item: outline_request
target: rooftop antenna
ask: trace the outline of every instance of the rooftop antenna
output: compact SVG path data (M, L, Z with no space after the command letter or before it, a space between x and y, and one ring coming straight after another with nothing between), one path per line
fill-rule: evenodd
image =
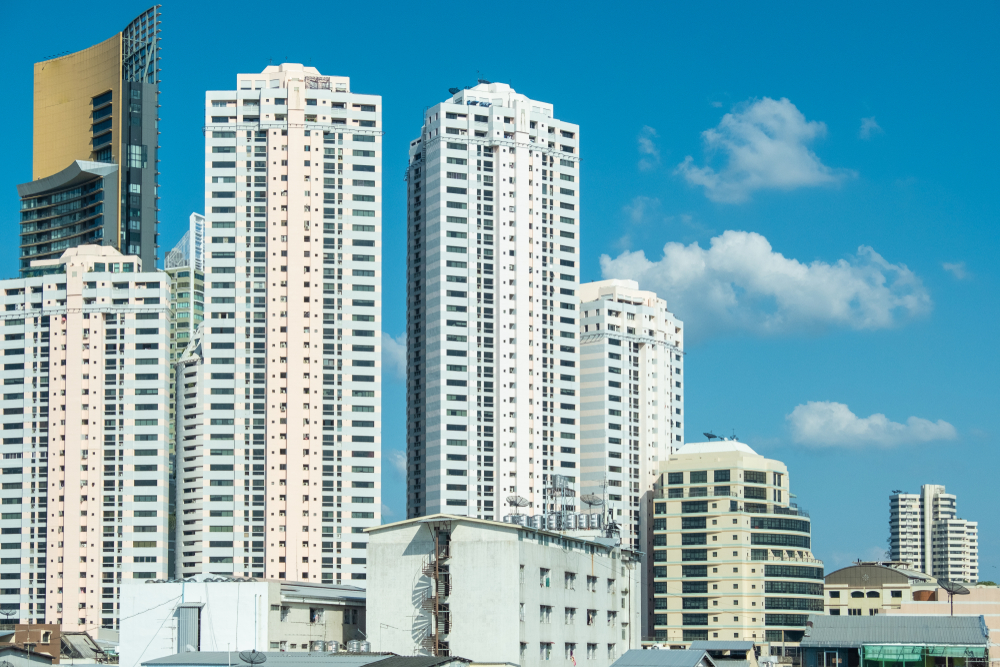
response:
M514 508L513 512L516 516L518 513L518 508L526 507L530 504L528 500L518 495L511 495L506 498L506 502L512 507Z
M266 655L255 650L239 652L239 659L248 665L255 666L266 662Z
M950 605L950 615L953 616L953 599L954 595L967 595L971 592L964 586L957 582L945 579L937 579L937 584L947 592Z
M706 432L702 434L711 442L711 440L719 438L720 437L710 432Z

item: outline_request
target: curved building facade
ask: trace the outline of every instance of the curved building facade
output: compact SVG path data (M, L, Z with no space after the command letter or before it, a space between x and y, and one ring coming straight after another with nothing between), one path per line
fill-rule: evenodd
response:
M157 217L159 6L151 7L130 22L122 32L85 50L34 64L33 181L18 187L36 198L45 194L56 195L61 184L74 189L77 183L68 186L64 181L75 179L80 168L76 163L114 165L114 198L108 198L110 174L103 174L102 232L99 237L86 230L54 236L51 229L32 229L33 218L24 216L25 207L30 204L22 191L22 248L20 266L24 276L35 259L57 259L64 250L84 244L98 243L117 247L121 252L141 257L145 271L156 270ZM54 192L43 193L44 182L54 177ZM48 238L35 239L36 230Z
M660 465L661 478L655 494L652 533L653 582L651 588L653 633L657 642L679 645L702 640L746 640L772 644L772 656L794 648L805 631L808 614L823 612L823 564L811 552L811 522L808 512L792 503L788 470L782 462L765 458L745 444L732 439L713 442L686 444Z

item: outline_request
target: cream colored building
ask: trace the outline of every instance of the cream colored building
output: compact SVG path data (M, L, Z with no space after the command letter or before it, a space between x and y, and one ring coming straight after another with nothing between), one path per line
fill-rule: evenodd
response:
M651 625L656 642L678 647L699 640L749 640L776 646L793 644L802 638L808 614L823 611L823 562L812 557L810 514L793 503L788 470L782 462L765 458L740 441L724 439L705 443L688 443L660 464L661 480L654 502L653 540L653 605Z
M932 591L937 587L934 578L919 572L876 562L860 562L826 575L824 584L825 610L828 615L875 615L893 609L900 609L902 604L913 600L915 591Z
M367 529L381 519L381 97L351 91L348 77L323 75L315 68L288 63L233 77L234 89L207 91L205 102L206 227L205 320L178 363L177 520L177 577L202 573L335 583L365 580Z
M109 246L86 245L68 250L57 260L35 260L26 278L0 281L0 327L3 333L2 402L3 456L0 526L0 609L17 612L12 621L61 624L65 630L118 627L120 591L124 581L159 579L167 576L168 530L168 366L167 362L168 280L163 272L143 272L140 257L123 255Z

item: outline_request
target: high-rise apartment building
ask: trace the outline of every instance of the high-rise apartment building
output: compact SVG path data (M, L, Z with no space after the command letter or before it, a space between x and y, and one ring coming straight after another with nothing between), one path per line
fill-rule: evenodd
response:
M177 360L192 338L194 331L204 319L205 306L204 299L205 243L205 217L193 212L190 217L188 230L177 244L165 256L165 270L170 278L171 301L170 358L171 363Z
M104 42L75 53L34 64L33 181L18 187L21 198L20 267L24 276L35 259L58 259L66 249L85 244L111 245L126 254L140 256L145 271L155 271L157 239L158 93L160 10L158 4L139 15L120 32Z
M322 75L316 68L284 63L255 74L238 74L236 89L206 93L206 318L178 362L177 516L178 577L202 573L327 582L365 580L365 529L380 523L381 144L381 97L351 92L349 78Z
M580 284L581 416L581 493L600 495L621 526L623 544L646 553L647 526L652 510L652 494L662 461L683 444L683 325L667 308L667 302L652 292L640 290L634 280L607 280Z
M771 655L781 655L777 647L798 642L805 631L808 614L823 612L823 563L811 554L811 524L808 512L792 504L788 470L782 462L765 458L745 444L732 439L712 442L686 444L661 463L661 479L654 503L654 519L652 527L653 597L651 626L656 640L673 644L703 640L772 642Z
M622 544L642 553L652 553L650 525L653 511L653 493L661 462L683 444L683 324L668 310L666 301L652 292L640 290L634 280L609 280L580 284L580 341L581 495L599 496L620 527ZM652 598L648 590L641 597L644 636L649 634L648 619ZM648 589L652 578L652 561L646 558L643 581Z
M426 110L420 137L411 142L408 174L407 387L408 517L445 513L497 520L507 496L517 495L529 501L531 514L554 508L556 498L545 493L555 475L564 475L574 488L579 482L579 316L578 305L580 206L580 139L578 126L556 119L551 104L532 100L505 85L482 81L472 88L450 90L453 97Z
M890 560L910 563L913 569L938 578L975 583L979 579L978 546L978 523L957 518L957 496L946 493L943 485L923 485L919 494L895 492L890 496Z
M0 281L3 359L2 474L0 528L0 608L22 622L62 624L64 628L118 627L120 587L124 579L155 579L167 577L168 446L167 279L163 273L142 272L141 259L103 246L83 246L66 251L60 259L33 261L32 277Z

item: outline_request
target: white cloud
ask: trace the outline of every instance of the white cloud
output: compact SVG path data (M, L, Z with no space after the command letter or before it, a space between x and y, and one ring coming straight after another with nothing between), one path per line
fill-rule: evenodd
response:
M746 103L724 116L718 126L702 133L708 154L722 153L726 158L726 163L718 172L712 166L697 167L690 155L676 167L675 173L683 176L690 184L703 187L708 198L714 201L731 203L745 201L753 191L765 189L791 190L796 188L835 184L854 172L828 168L806 145L827 133L825 123L808 120L786 97L779 100L764 98Z
M382 332L382 356L383 368L387 375L397 380L405 380L406 374L406 336L405 332L394 339L390 334Z
M633 279L667 300L671 311L688 324L688 334L696 337L735 329L764 334L778 334L792 331L836 327L861 330L891 327L931 309L931 299L920 279L904 265L889 263L870 247L860 246L856 255L831 264L817 260L807 264L775 252L765 237L755 233L729 230L711 239L709 248L671 242L664 246L662 259L650 261L642 251L621 253L617 258L601 255L602 277Z
M639 161L638 166L640 170L651 170L660 165L660 152L654 140L658 137L657 131L653 128L649 126L644 126L641 131L638 137L638 152L643 156Z
M387 450L387 460L395 472L405 477L407 472L407 462L405 452L394 450Z
M389 517L394 516L395 512L387 505L383 502L381 505L381 512L383 517Z
M646 220L648 216L658 209L661 201L657 198L642 196L637 196L628 204L623 207L623 209L633 223L640 223Z
M870 139L873 134L880 134L884 133L883 129L878 125L874 117L861 118L861 125L859 131L859 137L866 140Z
M967 270L965 262L961 261L962 262L952 263L946 262L941 265L943 269L953 274L954 277L959 280L963 280L971 276Z
M790 425L795 443L818 446L860 446L865 445L892 446L942 440L951 440L957 437L955 428L949 423L942 420L935 422L913 416L909 417L905 424L891 421L883 414L874 414L866 418L857 417L844 403L817 401L797 406L786 418Z

